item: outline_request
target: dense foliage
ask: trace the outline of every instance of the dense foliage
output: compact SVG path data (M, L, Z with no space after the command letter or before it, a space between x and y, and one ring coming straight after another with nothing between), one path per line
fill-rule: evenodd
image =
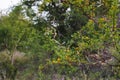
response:
M58 79L63 80L94 80L98 79L99 80L104 79L113 80L120 79L120 34L119 13L119 5L120 5L118 0L112 0L108 1L104 0L23 0L20 5L15 6L8 15L1 15L0 18L0 79L5 80L54 80Z

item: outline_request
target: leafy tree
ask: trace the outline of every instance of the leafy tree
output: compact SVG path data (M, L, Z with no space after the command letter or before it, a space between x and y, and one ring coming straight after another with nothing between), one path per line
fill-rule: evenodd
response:
M8 59L7 61L3 60L4 61L0 63L4 65L2 65L6 72L6 78L11 78L9 79L14 80L15 78L17 67L14 65L16 64L14 59L15 51L19 51L17 50L24 52L26 52L27 50L27 52L31 50L32 51L31 49L33 49L33 47L31 43L33 43L38 36L36 33L36 30L30 27L31 25L30 21L29 23L28 20L24 19L24 17L22 13L22 9L21 5L18 6L17 6L12 10L13 11L8 14L10 15L2 16L1 18L0 25L1 23L0 28L0 49L1 51L5 51L6 49L7 53L7 54L5 53L3 53L7 55L6 56L8 55Z
M32 60L36 60L31 64L35 64L36 67L37 65L37 69L38 71L39 69L40 79L44 79L49 78L48 75L50 76L54 76L55 75L53 74L65 75L66 78L76 78L83 79L87 80L87 78L94 79L101 78L106 79L106 78L110 79L111 78L115 79L120 78L119 71L119 66L120 62L119 57L119 49L120 51L119 44L120 39L119 36L119 28L115 26L117 26L117 16L119 12L119 4L118 0L111 1L101 0L97 1L97 0L61 0L42 0L44 1L34 0L36 1L23 0L22 5L23 6L19 6L15 7L9 15L1 17L0 34L2 37L0 40L0 46L1 50L8 49L11 55L12 56L15 50L19 50L27 53L31 53ZM53 75L49 75L52 73ZM36 9L33 8L35 7Z

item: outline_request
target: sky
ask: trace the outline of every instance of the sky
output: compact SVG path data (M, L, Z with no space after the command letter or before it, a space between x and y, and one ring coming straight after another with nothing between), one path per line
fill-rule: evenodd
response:
M3 11L14 5L15 5L21 1L22 0L0 0L0 12L2 10Z

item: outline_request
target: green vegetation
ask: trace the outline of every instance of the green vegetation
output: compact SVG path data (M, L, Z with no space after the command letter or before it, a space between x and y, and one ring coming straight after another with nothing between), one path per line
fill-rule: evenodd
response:
M35 0L23 0L20 5L15 6L7 15L0 15L0 80L116 80L120 79L120 27L119 18L118 14L120 14L119 5L120 5L118 0L60 0L41 0L43 1Z

